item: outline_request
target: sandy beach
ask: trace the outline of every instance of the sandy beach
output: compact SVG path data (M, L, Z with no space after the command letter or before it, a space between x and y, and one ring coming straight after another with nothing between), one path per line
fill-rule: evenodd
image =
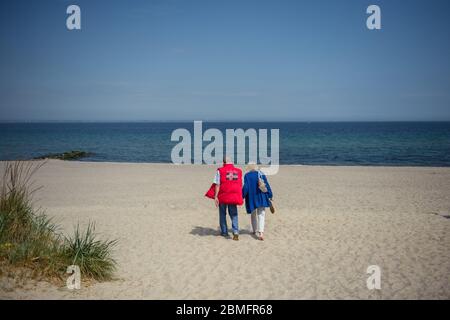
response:
M250 220L242 206L239 210L240 242L219 237L217 210L212 201L203 196L211 183L216 168L209 166L180 166L157 164L67 162L52 159L36 174L36 184L44 186L35 196L35 203L60 223L64 232L72 232L78 221L83 225L94 220L101 237L119 239L114 255L118 261L117 280L93 284L74 291L44 282L30 282L20 286L5 277L1 278L0 299L6 299L230 299L450 299L450 168L282 166L278 174L270 177L277 211L274 215L267 212L265 242L258 241L250 234ZM381 269L381 290L367 290L368 265L378 265Z

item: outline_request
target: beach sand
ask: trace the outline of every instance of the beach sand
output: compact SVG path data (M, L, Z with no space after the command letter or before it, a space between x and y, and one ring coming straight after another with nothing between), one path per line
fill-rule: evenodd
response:
M0 280L0 299L70 299L74 298L101 299L379 299L450 299L450 219L446 217L450 212L450 168L282 166L278 174L269 178L273 190L277 212L273 215L267 210L265 241L258 241L250 234L250 220L243 206L239 210L241 236L238 242L218 236L218 211L212 201L203 196L211 184L216 168L211 166L182 166L155 164L67 162L51 160L36 174L36 183L44 187L35 195L36 203L61 224L63 231L70 233L78 222L85 226L89 221L96 221L97 230L103 238L117 238L119 242L114 252L118 263L117 280L93 284L74 291L41 281L32 281L20 286L4 277ZM378 265L381 269L381 290L369 290L365 282L369 276L366 272L368 265Z

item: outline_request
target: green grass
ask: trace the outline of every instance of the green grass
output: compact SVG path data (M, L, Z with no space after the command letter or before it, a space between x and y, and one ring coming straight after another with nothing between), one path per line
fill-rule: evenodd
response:
M40 275L52 278L64 278L67 267L74 264L80 267L82 279L93 279L101 281L112 279L117 264L112 257L112 249L117 244L116 240L109 241L97 239L94 223L89 223L84 231L77 225L73 235L68 237L61 234L57 225L42 212L33 208L32 201L32 195L39 188L34 188L32 178L36 171L45 163L41 162L30 162L16 161L4 163L3 172L0 188L0 263L14 269L23 267L31 269L35 275Z
M115 246L118 240L105 241L97 240L95 233L95 225L90 223L85 231L81 231L79 225L77 225L73 236L65 239L64 250L64 254L70 262L71 264L79 266L82 274L94 279L103 280L110 279L115 269L116 264L115 260L111 257L110 248Z

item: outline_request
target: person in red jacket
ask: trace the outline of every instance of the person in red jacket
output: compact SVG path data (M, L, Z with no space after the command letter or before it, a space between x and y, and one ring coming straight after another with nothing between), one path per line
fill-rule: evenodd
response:
M223 166L217 170L214 180L215 185L215 203L219 210L219 222L222 236L228 237L228 229L226 216L227 208L232 222L233 240L239 240L238 212L237 205L243 205L242 190L242 171L234 166L229 157L224 157Z

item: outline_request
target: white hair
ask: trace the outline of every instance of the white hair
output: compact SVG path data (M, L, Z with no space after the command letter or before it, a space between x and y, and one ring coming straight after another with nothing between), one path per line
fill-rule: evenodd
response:
M257 171L258 169L258 165L255 163L251 162L247 164L247 171Z

